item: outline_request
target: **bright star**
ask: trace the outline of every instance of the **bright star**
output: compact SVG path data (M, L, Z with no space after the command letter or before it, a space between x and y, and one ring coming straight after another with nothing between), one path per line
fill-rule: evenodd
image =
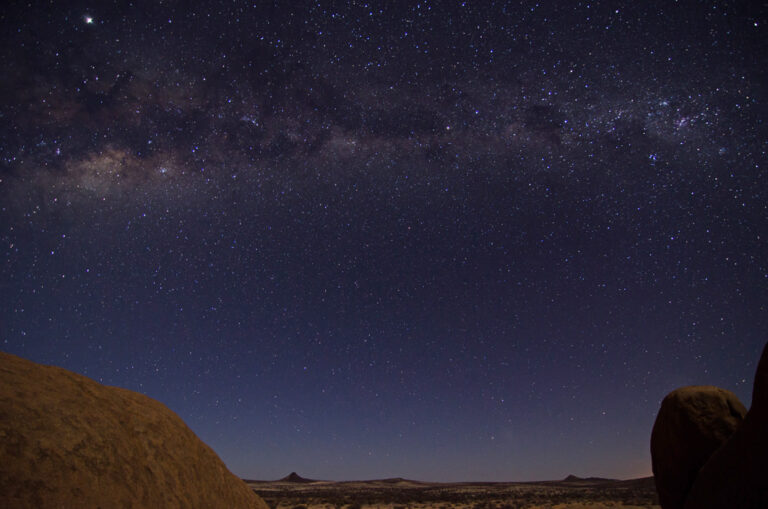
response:
M93 17L87 15L83 17L86 24L93 24L94 20Z

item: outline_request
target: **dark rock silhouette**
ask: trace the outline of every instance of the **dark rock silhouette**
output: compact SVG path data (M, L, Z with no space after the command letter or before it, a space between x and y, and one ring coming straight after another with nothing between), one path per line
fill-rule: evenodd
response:
M678 389L667 395L663 401L652 431L651 442L652 465L660 503L663 509L682 509L690 489L699 471L711 456L735 431L742 422L747 411L735 395L729 391L711 386L691 386Z
M43 366L0 351L0 505L6 509L75 507L94 508L244 508L267 509L266 504L246 484L231 473L217 455L194 434L175 413L153 399L131 391L102 385L90 379L60 368Z
M568 483L588 483L592 484L599 483L613 483L618 481L615 479L605 478L590 476L592 477L582 478L577 476L573 474L569 474L566 478L559 482Z
M396 477L392 478L388 478L379 480L379 482L391 484L394 484L406 482L419 482L417 481L410 481L404 478L400 477Z
M314 482L314 480L301 477L295 472L291 472L289 475L281 479L280 478L280 482L303 483L309 483Z
M763 351L756 373L751 407L742 424L728 440L713 454L702 468L692 486L684 509L768 509L768 343Z

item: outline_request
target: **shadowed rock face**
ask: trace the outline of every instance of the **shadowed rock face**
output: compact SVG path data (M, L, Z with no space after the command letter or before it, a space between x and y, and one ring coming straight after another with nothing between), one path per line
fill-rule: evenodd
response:
M743 420L747 410L734 394L729 391L711 386L691 386L678 389L667 395L663 401L652 431L651 442L652 465L660 503L663 509L682 509L689 491L699 471L713 453L732 435Z
M157 401L132 391L104 386L92 380L60 368L43 366L0 351L0 500L4 508L58 508L62 507L115 508L242 508L267 509L266 503L230 472L216 454L195 435L176 414Z
M684 509L768 509L768 343L762 354L756 373L753 394L752 405L743 422L733 435L714 453L702 468L692 486Z

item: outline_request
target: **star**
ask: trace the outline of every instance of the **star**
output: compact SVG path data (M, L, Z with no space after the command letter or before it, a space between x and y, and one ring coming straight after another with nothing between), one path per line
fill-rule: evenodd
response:
M757 39L734 33L756 22L745 14L722 17L701 6L694 24L687 11L662 6L647 15L643 9L541 2L534 10L515 2L472 2L364 12L348 1L336 11L219 0L214 17L193 2L153 2L141 10L85 4L59 17L20 4L10 19L21 29L0 32L0 58L9 69L0 107L0 349L154 395L198 427L244 477L276 478L299 465L339 466L315 472L317 478L406 475L446 480L564 477L570 469L613 476L650 475L649 434L662 397L680 383L713 383L748 396L754 368L747 363L763 346L768 255L757 232L768 231L760 158L766 137ZM270 461L255 460L264 446Z

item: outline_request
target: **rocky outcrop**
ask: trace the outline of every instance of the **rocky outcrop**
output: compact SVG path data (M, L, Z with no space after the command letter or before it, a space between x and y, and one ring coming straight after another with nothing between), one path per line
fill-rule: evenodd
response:
M663 401L652 431L651 440L652 465L660 503L663 509L682 509L691 487L699 471L715 451L728 440L742 422L747 411L735 395L729 391L711 386L691 386L678 389L667 395Z
M685 509L761 509L768 508L768 345L765 346L757 369L753 392L752 404L743 422L735 432L709 459L698 474L686 501Z
M60 368L43 366L0 351L0 505L5 508L158 508L244 508L267 509L266 503L230 472L216 454L193 433L176 414L157 401L132 391L104 386L92 380Z

